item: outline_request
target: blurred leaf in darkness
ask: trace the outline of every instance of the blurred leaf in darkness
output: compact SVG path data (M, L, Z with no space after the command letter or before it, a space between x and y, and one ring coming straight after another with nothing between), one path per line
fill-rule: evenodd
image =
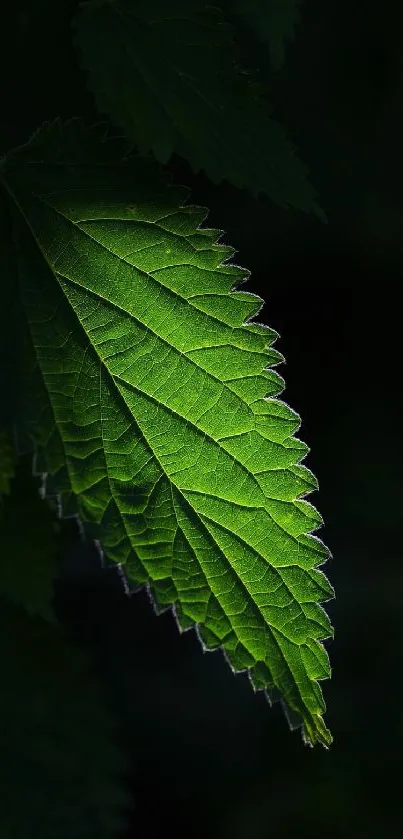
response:
M305 165L273 114L267 96L252 68L240 66L231 18L218 7L196 0L171 0L167 14L165 0L116 0L112 3L81 3L73 27L79 64L88 71L88 84L100 113L105 114L132 139L137 149L143 154L151 151L159 163L168 163L174 151L189 161L194 173L204 170L216 186L225 179L239 188L246 188L254 194L266 193L274 203L283 208L290 206L307 213L313 212L326 224L326 216L317 200L318 196ZM280 25L272 40L278 61L282 30L287 28L280 12L290 0L269 0L273 13L271 25L275 19ZM259 27L261 16L258 11L255 23Z
M0 523L3 510L3 505L4 501L3 496L10 494L10 483L15 473L15 465L16 457L14 449L12 435L7 431L3 429L0 429Z
M2 689L0 695L0 741L1 745L0 782L2 801L0 812L0 832L2 839L68 839L85 836L89 839L112 839L127 826L132 800L123 779L129 765L128 757L119 741L119 726L103 695L102 685L93 674L88 654L69 645L60 630L39 617L29 616L24 610L0 595L0 653L2 677Z
M0 430L2 430L12 442L12 426L15 419L20 382L17 367L16 337L17 331L16 327L19 314L17 299L17 289L15 265L13 259L10 219L4 198L0 193L0 272L1 294L0 317L0 375Z
M54 616L51 601L53 594L53 580L57 573L57 552L56 534L59 527L55 512L47 505L43 503L38 490L41 481L32 477L31 456L17 462L16 476L11 483L11 492L3 500L0 528L1 557L0 562L0 591L24 607L31 614L37 614L53 622Z
M58 0L57 4L50 0L20 0L14 4L8 4L2 18L0 62L0 100L2 104L2 118L0 130L0 155L25 142L43 121L58 117L64 120L83 113L95 119L100 119L94 108L92 99L85 86L85 76L78 66L72 42L70 23L78 4L78 0Z
M258 40L264 42L269 48L270 59L274 69L278 70L282 68L286 59L286 43L294 39L296 31L301 19L301 7L303 0L221 0L223 7L234 11L240 17L239 26L249 26L256 36Z
M402 255L402 241L399 235L393 236L392 231L400 229L403 181L401 155L403 140L403 54L401 47L403 28L403 10L390 0L380 6L376 3L355 6L353 15L350 0L328 3L319 10L314 0L306 0L302 6L298 33L287 50L285 64L279 75L273 71L267 49L246 30L240 33L244 61L260 68L262 76L267 82L276 114L308 165L312 181L317 185L332 229L365 254L369 248L385 255L385 246L394 252L394 259ZM305 222L292 214L282 218L277 215L273 222L282 232L292 226L295 237L306 234ZM249 226L264 235L266 204L260 200L257 224ZM312 229L317 239L326 235Z

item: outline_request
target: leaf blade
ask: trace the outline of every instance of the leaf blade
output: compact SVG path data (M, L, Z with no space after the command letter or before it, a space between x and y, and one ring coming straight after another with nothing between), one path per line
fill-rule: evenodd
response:
M39 159L26 163L18 151L3 167L3 177L30 229L18 225L21 290L38 362L51 406L43 439L61 439L69 481L58 490L73 493L81 520L112 561L122 564L132 586L150 585L158 608L173 606L181 629L197 624L202 642L209 648L222 646L234 670L248 669L253 684L282 699L302 723L305 740L327 744L332 740L321 718L325 707L318 680L331 674L326 652L319 642L333 633L321 604L333 591L320 569L330 552L313 533L322 519L302 497L316 487L316 478L300 463L309 448L293 435L300 425L300 417L278 398L284 382L272 368L283 358L271 347L277 334L260 323L243 322L246 305L249 318L260 310L262 299L254 295L238 297L234 288L250 272L226 262L234 250L218 243L219 231L198 228L204 211L186 206L187 191L167 184L150 159L135 156L130 163L112 165L105 142L106 164L77 160L81 128L74 120L66 130L64 145L59 123L54 124L55 163ZM252 379L246 395L238 386L245 375ZM46 143L51 140L52 128L45 128ZM59 445L57 470L64 460Z

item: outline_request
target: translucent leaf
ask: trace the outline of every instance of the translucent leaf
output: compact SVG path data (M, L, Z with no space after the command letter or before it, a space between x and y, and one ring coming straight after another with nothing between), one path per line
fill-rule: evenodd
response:
M301 463L309 448L293 435L301 423L297 414L277 397L285 384L274 368L283 358L272 346L278 333L252 320L262 307L262 298L236 289L250 272L228 261L234 249L219 243L220 231L199 227L208 210L187 205L188 190L169 184L151 158L138 156L113 166L108 142L96 144L93 165L86 134L82 160L77 156L83 127L75 120L62 128L59 122L45 128L46 159L41 151L41 131L31 145L15 152L3 164L2 177L14 204L20 290L42 381L34 401L41 440L39 454L62 496L74 497L80 519L111 561L121 564L133 589L147 583L159 610L173 605L180 629L196 625L205 648L222 647L234 671L248 670L254 686L283 701L291 722L300 721L306 742L331 742L322 718L325 706L318 681L330 675L328 657L320 641L333 635L329 620L319 602L331 598L333 590L320 569L330 552L312 532L321 524L321 516L303 497L317 485L314 476Z

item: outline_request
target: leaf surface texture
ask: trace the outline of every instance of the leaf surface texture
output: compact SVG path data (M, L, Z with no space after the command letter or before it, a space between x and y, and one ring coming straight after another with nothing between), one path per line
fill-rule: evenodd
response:
M75 509L108 558L122 565L133 589L147 583L159 610L173 606L181 630L196 625L205 648L222 647L234 671L248 670L253 685L266 691L269 699L282 699L292 724L302 724L305 741L329 743L331 738L321 718L325 708L319 681L330 675L327 653L320 641L332 635L331 623L319 602L332 597L332 588L320 569L330 552L312 532L321 524L321 516L303 497L318 486L315 477L301 462L309 448L294 435L301 418L278 397L285 384L274 368L283 358L273 347L278 333L252 320L263 305L261 297L235 289L250 273L229 261L235 249L218 242L222 232L201 227L207 209L186 204L189 190L171 184L150 157L137 156L121 162L115 151L116 143L85 131L77 119L62 125L58 121L41 129L28 145L9 155L0 172L13 203L20 289L37 362L29 378L27 425L36 422L38 456L61 498L63 511Z

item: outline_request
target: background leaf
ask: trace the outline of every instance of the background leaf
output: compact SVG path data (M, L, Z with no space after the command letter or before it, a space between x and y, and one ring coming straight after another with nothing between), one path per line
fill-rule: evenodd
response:
M0 429L0 515L2 511L3 500L2 496L8 494L10 491L10 482L15 473L15 463L16 457L13 446L12 435L4 429Z
M112 3L82 3L74 24L76 44L99 110L107 115L132 138L141 153L152 151L159 162L166 163L174 152L185 158L196 172L203 168L215 185L226 179L237 187L246 187L255 194L265 193L280 207L292 206L305 212L315 212L325 221L324 215L316 201L316 193L308 181L306 168L298 158L281 125L271 118L272 109L255 72L239 66L239 58L231 27L220 10L199 0L175 0L168 5L162 0L140 0L134 4L128 0L116 0Z
M284 65L285 57L285 42L292 39L295 35L295 31L300 21L300 8L303 0L224 0L223 5L231 7L235 13L241 17L240 23L248 25L260 41L266 41L269 45L271 64L278 71Z
M39 615L49 621L54 622L55 618L51 603L53 595L53 582L57 573L57 540L56 535L59 526L55 513L48 505L44 505L38 493L37 481L32 476L32 458L20 458L17 465L17 472L11 483L11 494L4 498L0 516L0 541L1 547L0 570L0 591L17 603L22 605L30 614Z
M123 564L132 587L148 583L158 610L173 605L180 629L196 625L205 648L222 647L234 671L248 670L254 688L266 690L269 699L283 699L291 725L302 724L305 741L329 743L331 739L321 717L325 706L318 681L330 675L327 654L319 641L332 635L330 621L318 601L331 598L332 589L320 569L330 552L312 532L322 523L319 514L303 497L318 486L315 477L301 463L309 448L293 435L300 425L299 416L277 397L285 383L272 368L284 359L272 346L278 333L252 320L261 308L262 298L236 289L249 272L228 262L235 249L217 242L221 232L199 227L208 211L186 204L187 189L169 185L151 159L138 156L129 164L112 166L107 142L105 164L80 164L76 157L82 125L72 120L64 135L59 122L43 130L47 145L54 134L56 164L40 159L40 132L36 135L31 162L28 147L9 156L3 168L3 180L22 217L16 228L21 294L47 397L40 420L45 440L56 441L64 458L80 518L111 560Z
M20 607L1 595L0 600L0 655L2 675L0 698L2 760L0 764L0 783L2 791L2 805L0 809L0 832L3 839L19 839L26 836L45 839L70 839L75 836L103 839L112 839L127 825L132 799L122 779L130 764L119 736L118 724L103 694L103 685L93 672L89 654L70 644L61 630L39 617L31 617Z

